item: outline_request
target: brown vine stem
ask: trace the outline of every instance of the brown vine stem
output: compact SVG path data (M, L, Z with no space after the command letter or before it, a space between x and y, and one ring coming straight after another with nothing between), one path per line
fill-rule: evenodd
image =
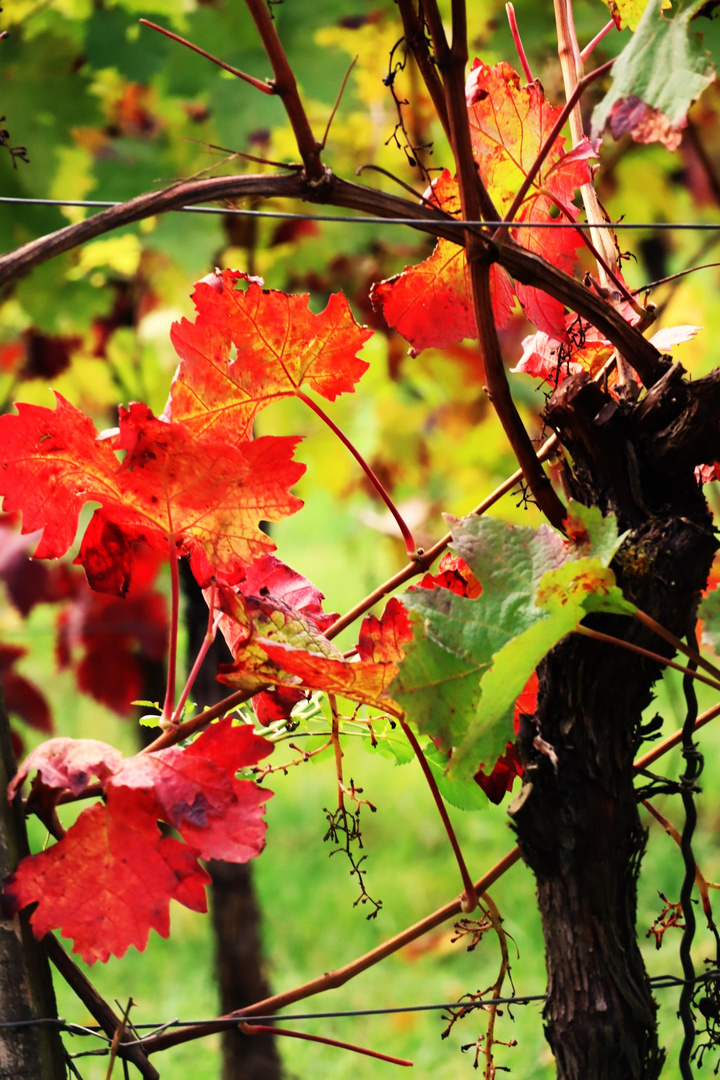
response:
M179 181L160 191L147 193L29 242L0 258L0 287L55 257L122 226L195 204L258 197L295 199L341 207L390 221L400 219L417 229L460 245L464 243L462 227L440 210L335 177L329 178L326 186L314 185L296 171L291 175L258 174ZM493 255L512 277L525 284L538 287L580 315L607 337L616 349L632 355L635 368L645 386L651 387L667 369L659 350L606 301L546 260L508 239ZM479 239L489 242L482 232L477 232Z
M294 74L275 29L274 24L264 0L244 0L253 19L274 72L273 89L282 99L305 170L306 176L311 183L318 184L326 180L326 171L320 158L321 144L315 139L306 113L300 98Z
M465 230L465 250L478 338L478 345L487 380L486 390L535 500L551 524L562 532L566 510L543 470L512 398L499 344L491 298L490 269L494 257L485 240L473 230ZM463 219L476 220L481 214L487 218L497 213L477 170L474 160L465 94L465 72L468 57L465 0L452 0L453 39L449 51L444 39L437 41L433 35L438 63L443 72L447 106ZM428 5L428 18L435 4Z
M184 38L165 28L141 17L140 24L160 33L204 57L213 63L256 88L265 94L275 95L278 91L269 84L253 77L228 64Z
M52 933L48 933L42 941L52 962L64 979L70 986L110 1040L114 1039L123 1022L71 958L57 939ZM133 1063L145 1080L159 1080L160 1075L153 1065L147 1060L147 1052L134 1038L125 1043L118 1043L118 1055Z
M354 977L446 921L462 913L461 899L456 899L347 965L291 990L278 994L221 1018L226 1023L228 1019L249 1020L254 1015L266 1015L325 990L338 988ZM148 1055L172 1046L204 1036L224 1029L211 1021L206 1024L190 1025L184 1028L143 1039L142 1045ZM474 884L477 893L484 893L512 866L520 860L519 850L515 848L507 854L486 874Z

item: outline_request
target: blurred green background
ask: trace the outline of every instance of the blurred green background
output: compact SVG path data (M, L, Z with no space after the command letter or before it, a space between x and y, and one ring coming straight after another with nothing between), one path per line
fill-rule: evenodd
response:
M116 403L139 399L161 412L176 360L168 335L173 320L192 315L192 283L220 265L262 275L269 287L310 293L312 310L321 311L330 293L344 289L358 318L379 330L362 353L371 365L358 391L332 405L332 416L370 460L426 546L446 531L442 513L465 514L516 467L483 393L483 375L472 343L410 359L405 342L380 325L367 300L369 285L429 255L430 241L398 227L315 223L308 227L264 218L176 214L133 226L58 258L18 281L0 297L0 401L6 410L14 399L51 405L50 386L93 415L99 428L114 425ZM251 19L238 0L9 0L2 14L3 113L10 146L26 146L28 162L0 153L0 195L17 197L122 200L185 176L267 170L235 155L290 162L297 156L278 100L262 95L172 41L138 25L139 16L158 21L244 71L262 78L270 72ZM253 867L262 908L267 970L274 991L284 990L346 963L458 895L458 871L417 765L400 765L348 737L344 768L379 810L361 815L368 892L384 902L378 917L368 922L342 854L329 859L324 809L336 801L332 758L324 755L269 778L268 845ZM336 174L353 180L356 168L372 164L422 191L426 182L394 139L397 110L386 84L401 33L391 0L286 0L272 10L317 133L323 132L352 56L359 56L329 134L325 159ZM403 547L353 462L300 403L287 400L263 412L257 433L302 434L307 472L297 489L306 507L272 531L280 557L323 589L326 610L343 612L403 564ZM218 1014L210 918L175 907L169 942L152 935L147 950L95 967L89 975L108 1001L136 1001L135 1023L208 1018ZM448 924L339 989L300 1003L291 1012L366 1009L450 1001L493 984L499 949L490 935L470 954ZM599 190L610 216L631 221L718 221L720 206L690 136L676 152L609 142L602 151ZM29 648L17 668L46 692L59 734L103 739L131 754L138 746L137 726L78 693L71 671L55 667L55 607L40 606L24 619L8 601L0 612L0 639ZM465 1018L444 1041L440 1012L308 1021L293 1026L414 1060L416 1075L452 1080L470 1070L482 1017ZM491 891L515 945L512 974L518 995L544 992L544 965L532 876L518 864ZM676 900L682 875L679 851L653 822L639 897L639 932L651 974L679 972L676 930L659 953L643 936L662 906L658 891ZM714 258L714 236L642 230L619 238L631 254L623 269L632 288ZM518 1077L549 1078L555 1071L543 1038L539 1004L507 1009L498 1026L497 1062ZM279 1045L288 1077L375 1078L398 1067L316 1044L285 1039ZM499 809L450 811L474 877L479 877L512 846L505 802ZM655 292L664 325L716 326L720 315L716 268ZM515 4L526 50L552 101L562 97L551 2ZM86 210L0 204L0 242L3 252L83 217ZM413 138L433 146L420 156L431 169L450 164L446 147L408 68L394 82ZM483 0L470 6L474 53L487 62L517 61L501 2ZM720 877L716 847L717 733L710 727L701 739L709 762L703 781L698 859L707 878ZM221 1075L218 1036L173 1049L154 1061L163 1076L207 1080ZM692 127L714 169L720 161L717 92L712 88L692 112ZM517 375L512 390L533 434L539 437L545 392L533 379ZM670 1079L680 1038L675 991L657 992ZM678 355L693 374L703 374L715 364L713 335L706 330ZM608 18L602 0L578 0L574 9L581 41L589 40ZM683 722L678 679L668 676L655 704L670 732ZM516 364L528 326L519 314L502 338L508 365ZM538 525L538 514L510 495L494 511L507 520ZM91 1022L80 1003L58 979L59 1014L76 1023ZM598 64L619 51L628 35L610 34L597 53ZM83 1078L105 1077L106 1060L78 1059ZM396 182L380 172L364 172L360 181L399 192ZM711 942L700 928L695 962L710 954ZM303 206L266 201L254 209L302 211ZM665 812L680 825L679 800L665 800ZM31 822L33 850L43 847L45 831ZM18 721L27 749L39 736ZM661 768L676 777L680 761L673 755ZM89 1048L89 1041L66 1039L72 1053ZM281 743L275 757L290 760L294 753ZM357 638L352 627L341 640L349 649Z

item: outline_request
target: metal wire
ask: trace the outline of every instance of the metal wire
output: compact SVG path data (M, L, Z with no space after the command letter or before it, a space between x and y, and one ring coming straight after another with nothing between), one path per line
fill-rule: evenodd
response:
M237 1016L224 1018L180 1020L176 1019L160 1024L133 1024L133 1029L157 1031L162 1029L210 1024L228 1026L235 1026L242 1022L250 1023L296 1021L387 1015L458 1009L472 1010L502 1005L522 1005L546 1000L547 994L534 994L461 1001L368 1009L344 1010L296 1014L245 1015L240 1012ZM34 1019L0 1022L0 1029L16 1028L43 1025L53 1025L76 1035L93 1035L110 1042L100 1028L69 1023L61 1018L38 1018ZM672 988L690 983L704 983L720 980L720 969L714 969L703 973L690 980L670 974L651 977L648 981L653 989Z
M248 209L199 206L192 205L162 212L223 215L227 214L258 218L311 221L345 224L380 224L417 225L421 218L398 218L320 214L305 214L293 212L252 210ZM512 227L527 229L590 229L633 230L650 229L660 231L720 231L720 223L660 222L601 222L595 223L554 221L550 222L513 222ZM5 204L106 209L124 205L122 201L72 200L16 197L0 196L0 204ZM502 221L447 219L442 222L443 226L499 228L509 223Z

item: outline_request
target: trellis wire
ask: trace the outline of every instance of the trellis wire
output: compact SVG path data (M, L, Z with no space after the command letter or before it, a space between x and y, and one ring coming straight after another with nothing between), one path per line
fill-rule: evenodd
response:
M503 1005L523 1005L547 1000L547 994L532 994L484 999L368 1009L344 1010L294 1014L251 1014L207 1020L183 1020L177 1019L160 1024L144 1023L133 1023L133 1029L157 1031L161 1029L209 1024L233 1027L241 1023L279 1022L389 1015L457 1009L474 1010ZM96 1036L107 1041L111 1041L99 1027L69 1023L61 1018L38 1018L32 1019L0 1022L0 1030L45 1025L58 1027L72 1034ZM712 969L689 980L676 975L668 974L651 977L648 981L653 989L662 989L697 983L708 983L720 979L720 969Z
M311 221L345 224L391 224L416 226L423 219L415 218L333 215L329 214L304 214L295 212L254 210L241 208L223 208L191 205L160 212L225 215L227 214L258 218ZM591 229L634 230L649 229L661 231L720 231L720 223L662 222L551 222L513 222L511 227L526 229ZM126 205L121 201L73 200L0 196L0 204L30 205L96 209L106 209ZM449 218L442 221L443 227L451 226L460 228L471 227L499 228L509 224L504 221L466 220Z

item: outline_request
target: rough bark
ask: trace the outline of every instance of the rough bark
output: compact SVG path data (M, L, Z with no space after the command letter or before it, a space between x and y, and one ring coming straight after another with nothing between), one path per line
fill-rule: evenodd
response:
M49 965L43 947L32 935L27 914L10 916L0 912L0 1024L43 1018L58 1018ZM65 1080L65 1053L58 1027L43 1025L0 1029L0 1080ZM0 881L15 869L20 859L29 853L24 817L18 804L12 806L4 796L8 784L16 769L4 699L0 688L0 793Z
M269 997L270 989L264 971L260 930L261 916L253 884L251 864L234 864L212 860L206 865L211 877L211 906L216 945L216 960L221 1010L225 1014ZM222 1036L222 1080L278 1080L282 1072L274 1037L265 1034L249 1038L233 1027L224 1029ZM199 705L207 707L222 699L227 690L216 680L218 665L232 659L223 640L219 637L213 644L200 671L192 695ZM185 593L189 659L193 660L203 640L207 627L207 607L195 580L183 564L183 588Z
M662 1068L663 1054L658 1045L654 1002L636 939L636 883L645 842L633 786L632 762L641 738L641 714L650 702L660 667L621 648L572 635L550 653L539 670L540 690L536 715L520 733L520 749L526 768L524 785L511 810L523 858L535 874L545 940L549 995L544 1017L560 1080L654 1080ZM545 415L569 452L565 480L573 497L617 514L620 528L630 532L613 565L625 595L679 637L686 633L716 548L710 515L693 473L694 465L707 459L717 438L717 377L688 384L677 367L639 404L614 400L584 375L567 381L551 400ZM597 615L591 625L669 656L668 645L630 619Z

